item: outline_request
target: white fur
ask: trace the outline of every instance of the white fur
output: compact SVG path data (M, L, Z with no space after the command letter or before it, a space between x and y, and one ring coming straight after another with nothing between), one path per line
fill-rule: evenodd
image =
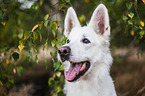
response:
M106 8L103 4L100 4L95 10L89 23L88 26L81 27L76 14L73 8L71 7L68 9L65 20L65 27L64 34L70 41L71 42L62 46L68 46L71 48L71 52L70 61L77 62L88 60L91 62L91 67L90 67L88 72L81 78L78 80L74 82L70 82L66 81L64 88L64 93L65 91L66 96L116 96L116 94L114 86L113 81L109 73L111 64L112 64L112 57L109 48L110 43L109 42L110 29L108 12ZM100 20L99 21L100 16L104 16L100 18L104 21L104 23L103 21L104 27L101 28L104 28L102 32L100 32L99 24ZM70 65L70 63L69 61L65 61L63 64L66 71L67 71ZM91 43L87 44L85 44L81 41L84 37L89 39Z

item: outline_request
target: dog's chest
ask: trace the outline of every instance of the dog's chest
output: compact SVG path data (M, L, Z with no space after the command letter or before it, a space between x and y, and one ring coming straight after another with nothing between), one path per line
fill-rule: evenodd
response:
M102 93L98 93L100 92L99 88L100 89L98 85L98 88L95 84L91 84L89 81L88 83L82 82L84 83L80 82L82 83L72 84L68 83L70 84L66 84L65 89L67 89L66 93L67 95L68 96L102 96Z

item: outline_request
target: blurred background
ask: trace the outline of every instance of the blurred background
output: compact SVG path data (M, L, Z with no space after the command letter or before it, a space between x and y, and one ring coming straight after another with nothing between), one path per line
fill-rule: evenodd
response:
M67 9L71 6L74 8L80 21L83 26L87 25L95 8L102 2L107 8L109 13L111 29L110 45L110 49L112 53L114 59L113 64L110 70L112 78L113 78L118 96L145 96L145 36L145 29L144 25L145 19L145 0L0 0L0 96L64 96L63 91L63 87L64 81L62 64L57 60L57 54L56 50L64 43L66 38L62 35L63 29L64 20Z

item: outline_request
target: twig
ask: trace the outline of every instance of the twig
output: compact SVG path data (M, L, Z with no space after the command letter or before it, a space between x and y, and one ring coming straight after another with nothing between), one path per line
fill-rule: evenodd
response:
M135 4L133 4L135 10L138 18L139 20L140 21L141 21L137 10L135 7Z
M59 9L58 11L57 11L51 15L50 13L50 17L52 17L60 11Z
M28 36L25 40L25 41L33 35L33 33L31 33L30 36Z
M60 3L59 1L53 5L51 6L54 6Z

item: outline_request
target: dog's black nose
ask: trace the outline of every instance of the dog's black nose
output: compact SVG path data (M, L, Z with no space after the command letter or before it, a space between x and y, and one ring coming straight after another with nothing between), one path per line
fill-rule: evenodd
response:
M62 61L64 62L65 60L69 60L70 52L71 51L70 47L66 46L60 48L59 47L58 52Z

